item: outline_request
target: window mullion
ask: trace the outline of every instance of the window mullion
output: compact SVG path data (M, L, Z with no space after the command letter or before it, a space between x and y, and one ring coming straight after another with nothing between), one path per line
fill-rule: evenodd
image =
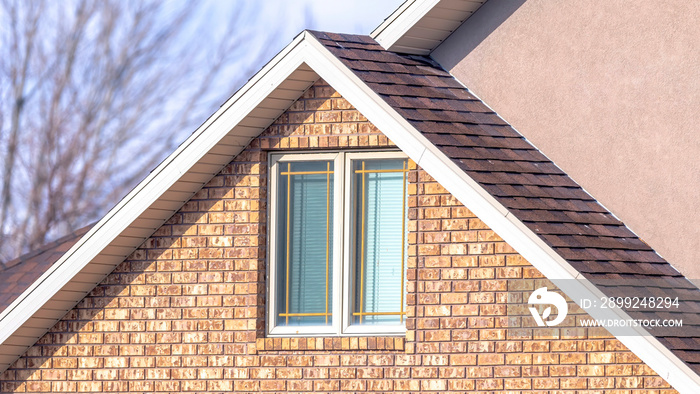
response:
M334 272L338 273L334 276L335 288L336 290L332 297L334 305L334 329L337 335L341 335L347 323L345 297L348 287L345 279L348 274L345 262L346 260L346 251L345 238L348 234L346 229L345 212L346 198L345 154L341 151L336 158L334 167L336 180L334 184L335 189L334 202L334 213L335 217L334 222L335 227L334 238L335 243L333 260Z

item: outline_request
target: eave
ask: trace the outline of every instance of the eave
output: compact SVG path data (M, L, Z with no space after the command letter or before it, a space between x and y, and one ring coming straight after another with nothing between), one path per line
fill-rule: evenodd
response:
M393 52L420 55L427 55L443 41L486 2L486 0L407 0L369 35L386 49Z

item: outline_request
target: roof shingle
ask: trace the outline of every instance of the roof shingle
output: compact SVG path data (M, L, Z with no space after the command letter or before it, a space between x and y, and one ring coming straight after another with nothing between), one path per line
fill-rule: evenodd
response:
M0 271L0 311L4 311L16 298L26 290L84 235L93 225L89 225L74 232L64 236L59 239L49 243L36 250L21 256L4 264Z

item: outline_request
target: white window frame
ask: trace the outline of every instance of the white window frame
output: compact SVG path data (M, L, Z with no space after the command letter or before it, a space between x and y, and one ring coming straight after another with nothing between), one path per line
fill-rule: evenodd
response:
M405 316L401 325L366 325L352 324L352 294L354 275L352 264L352 220L345 220L353 215L351 200L353 176L347 172L352 160L365 159L408 159L404 152L390 151L337 151L317 153L269 153L268 194L269 206L268 224L267 305L266 333L271 337L345 336L406 335ZM334 170L333 233L333 253L331 265L333 270L332 324L327 326L276 326L277 316L277 258L277 204L278 164L297 161L317 161L333 161ZM404 284L404 302L406 295L406 284Z

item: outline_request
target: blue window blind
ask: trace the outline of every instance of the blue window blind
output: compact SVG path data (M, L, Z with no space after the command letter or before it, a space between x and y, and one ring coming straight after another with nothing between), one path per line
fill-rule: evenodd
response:
M405 317L405 283L406 208L406 180L407 162L403 159L391 160L356 160L352 162L354 210L353 263L354 276L353 285L353 304L352 320L354 324L401 324Z
M277 268L278 275L277 286L277 325L332 325L332 318L333 234L333 161L309 161L307 162L280 162L278 166L277 205Z

